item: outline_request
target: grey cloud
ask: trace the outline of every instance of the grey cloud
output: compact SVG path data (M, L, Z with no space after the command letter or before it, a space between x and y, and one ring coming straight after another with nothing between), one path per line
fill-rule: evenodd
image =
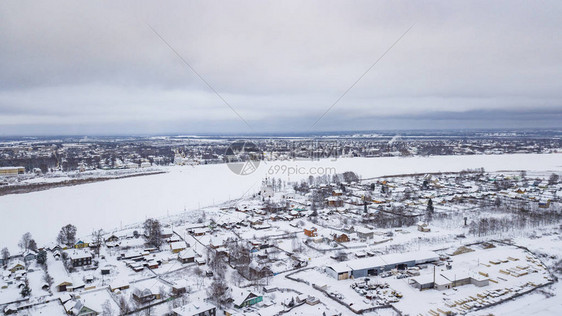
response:
M408 114L447 125L470 120L479 125L502 125L490 119L490 113L496 113L499 121L504 113L528 113L504 118L506 126L517 120L538 127L560 119L560 115L532 115L533 111L556 114L562 112L562 40L560 36L562 5L559 1L533 2L496 1L456 2L380 2L362 1L280 2L258 1L226 2L169 2L127 1L112 3L61 1L38 3L23 1L0 2L0 117L1 133L24 133L37 123L36 133L104 133L119 124L132 133L144 131L172 132L247 131L237 117L149 30L152 25L247 120L260 129L282 131L306 130L396 39L414 22L416 27L319 123L318 129L354 129L353 120L365 121L364 126L369 127L370 118L385 118L399 129L407 125Z

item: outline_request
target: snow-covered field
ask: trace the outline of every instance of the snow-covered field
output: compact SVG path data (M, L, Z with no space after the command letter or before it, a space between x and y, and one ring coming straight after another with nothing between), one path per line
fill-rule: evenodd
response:
M266 175L292 181L308 177L310 167L334 168L335 172L353 171L365 178L387 175L411 173L458 171L465 169L484 167L487 171L508 170L521 170L549 172L562 170L562 156L558 154L513 154L511 155L484 155L420 157L346 158L335 160L275 162L262 162L256 172L246 176L237 175L231 172L226 165L184 166L168 167L167 173L154 175L107 181L22 194L10 195L0 197L0 210L2 214L0 224L0 247L6 246L15 251L17 243L23 233L29 231L40 245L47 242L54 241L61 226L71 223L77 226L79 235L87 235L94 229L103 228L107 230L117 227L141 221L148 217L160 217L223 202L256 192L261 186L261 181ZM301 174L288 174L291 167L298 167ZM276 168L275 166L287 166L289 169Z

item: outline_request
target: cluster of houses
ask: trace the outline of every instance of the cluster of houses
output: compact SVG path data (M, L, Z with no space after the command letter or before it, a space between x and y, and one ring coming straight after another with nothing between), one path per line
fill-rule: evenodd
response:
M276 193L272 186L266 184L254 198L216 211L226 216L214 216L208 221L162 228L163 245L159 248L147 247L143 236L132 229L104 236L101 246L83 239L66 248L55 244L44 247L66 272L66 276L56 279L52 289L61 292L75 293L103 286L113 295L129 293L132 300L142 306L165 300L161 293L148 286L138 284L128 278L140 279L160 273L158 269L169 262L180 263L177 267L188 268L207 264L207 257L195 247L200 245L203 251L224 254L232 267L238 268L233 243L248 250L250 258L242 263L249 272L245 277L250 281L254 275L257 279L306 266L311 259L300 251L280 247L279 243L288 238L304 239L307 246L321 251L329 261L322 270L341 285L345 280L386 275L390 271L407 271L410 285L419 290L432 289L445 290L468 284L481 287L489 285L490 279L486 275L458 270L444 270L432 275L415 273L420 266L439 265L444 260L434 251L418 251L381 255L372 248L356 250L354 258L340 260L336 249L360 248L390 241L399 230L386 231L378 230L366 221L340 221L337 227L329 226L329 219L363 219L375 213L392 213L398 208L404 208L412 215L426 214L431 205L443 212L448 204L474 200L505 203L523 200L537 203L538 208L549 208L559 201L560 185L541 180L527 180L515 175L492 175L476 172L463 175L449 174L411 176L327 184L310 184L306 190L289 189ZM6 266L0 285L18 282L24 286L29 265L37 256L36 252L28 251L1 264ZM237 315L239 310L258 304L263 305L264 298L261 294L232 287L232 310L226 314ZM61 303L67 313L75 315L97 315L101 312L74 295ZM172 310L175 315L216 315L217 307L206 302L193 302ZM178 296L190 292L190 284L184 280L177 280L169 284L172 295ZM419 235L435 233L428 222L417 217L412 223L418 229L409 231ZM297 303L316 305L319 300L302 296L297 299ZM103 245L106 257L94 256L94 250ZM80 272L81 279L67 277L76 271ZM107 283L93 281L99 278L107 278Z
M562 194L562 185L558 183L551 183L546 179L533 179L517 175L489 174L481 172L463 174L450 174L407 176L359 182L344 182L337 184L311 185L305 195L306 200L301 199L293 193L286 194L286 202L291 206L287 211L310 208L318 195L323 196L323 202L317 204L318 208L328 207L321 212L351 213L361 215L370 215L381 211L391 213L400 210L400 214L407 214L418 215L426 213L429 201L436 207L445 207L463 202L495 204L493 203L529 203L543 209L548 209L553 201L559 201ZM292 214L289 212L287 220L294 219L299 213ZM276 215L275 219L284 219L282 215Z

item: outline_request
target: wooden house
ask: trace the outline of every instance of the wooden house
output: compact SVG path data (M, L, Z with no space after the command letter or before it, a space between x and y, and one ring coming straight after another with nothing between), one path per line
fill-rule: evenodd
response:
M89 243L82 240L78 240L74 245L74 248L78 249L85 248L89 246Z
M7 270L8 270L12 273L14 273L21 270L25 270L25 264L18 260L13 262L9 265Z
M176 242L170 243L170 248L173 254L174 253L178 253L186 249L187 248L187 244L183 241L180 241Z
M305 227L304 231L304 234L309 237L316 237L318 236L317 229L315 227L311 227L313 228L307 229Z
M172 286L172 293L177 296L186 293L189 286L186 280L181 279L181 280L176 281Z
M332 197L334 196L327 198L328 206L333 207L343 207L344 201L341 199L337 197Z
M350 240L348 235L343 233L339 235L335 234L334 237L334 241L339 242L337 243L349 242Z
M235 308L242 308L248 306L254 305L262 301L263 297L260 295L250 292L243 290L241 290L240 294L236 293L233 293L234 298L234 302L233 303Z
M73 285L71 281L66 280L56 285L56 287L59 292L63 292L67 291L67 288L71 287Z
M114 243L119 241L119 237L114 234L113 234L109 236L105 239L106 244L107 242Z
M83 266L90 265L92 262L92 255L89 253L85 251L73 251L73 252L69 254L69 260L70 260L73 267Z
M144 304L152 302L153 300L160 299L160 294L156 293L154 293L148 288L142 289L144 290L136 289L134 290L132 295L133 299L139 303Z
M190 263L195 262L195 258L196 256L195 252L191 249L187 249L182 251L178 254L178 260L183 263Z

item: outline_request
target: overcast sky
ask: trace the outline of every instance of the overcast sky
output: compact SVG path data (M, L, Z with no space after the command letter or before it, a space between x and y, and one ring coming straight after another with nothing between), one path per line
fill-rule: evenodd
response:
M251 1L144 2L26 1L0 1L0 135L97 134L234 133L431 128L559 127L562 123L562 1L439 1L433 2L321 1L317 2ZM244 123L149 27L153 28L215 89L248 124ZM314 126L319 117L413 25L412 29Z

